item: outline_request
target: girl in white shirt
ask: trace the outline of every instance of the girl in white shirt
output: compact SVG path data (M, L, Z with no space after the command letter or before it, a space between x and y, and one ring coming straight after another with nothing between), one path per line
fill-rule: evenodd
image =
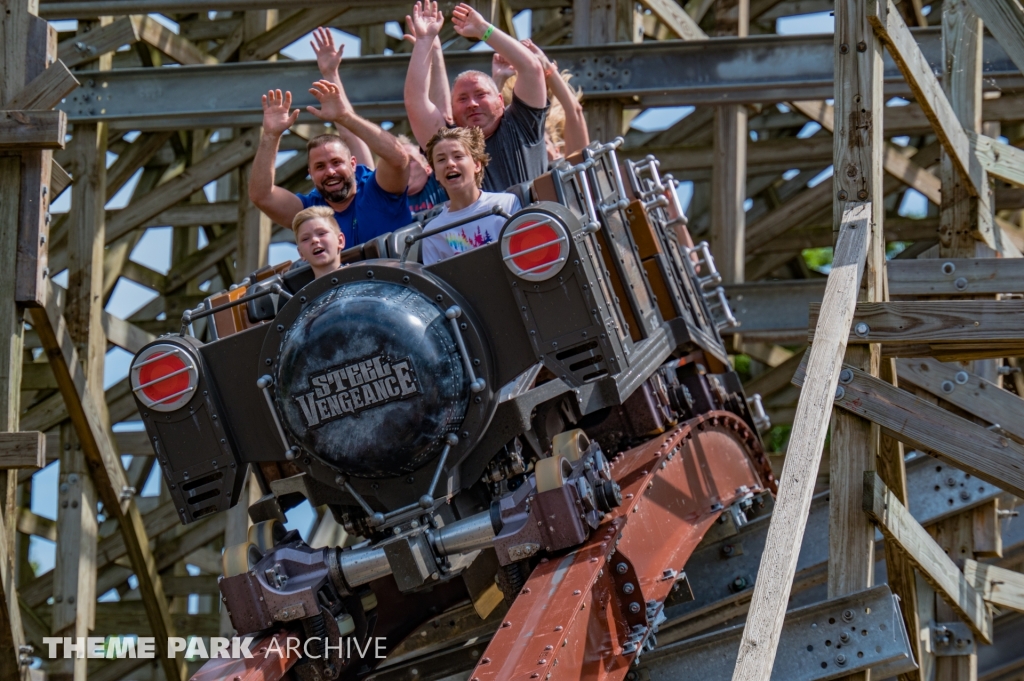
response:
M464 219L476 214L489 212L496 206L511 214L520 208L519 199L512 194L483 192L481 188L489 156L486 152L484 138L479 128L457 128L440 129L428 142L426 152L436 178L448 193L449 200L439 214L425 225L424 229L429 231ZM506 220L499 215L492 213L444 232L427 237L422 243L422 262L428 265L496 241Z

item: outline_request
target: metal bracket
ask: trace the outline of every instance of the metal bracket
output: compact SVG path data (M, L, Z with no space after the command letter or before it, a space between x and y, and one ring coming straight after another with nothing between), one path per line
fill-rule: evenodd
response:
M884 584L871 589L788 612L783 626L777 655L770 679L774 681L826 681L868 669L880 678L888 678L917 668L911 653L910 644L896 598ZM726 679L732 675L744 625L734 627L666 646L646 655L642 667L649 670L652 678L681 678L690 676L709 679Z
M753 422L758 431L763 433L767 431L771 428L771 421L765 410L761 395L756 393L747 398L747 404L750 411Z
M973 633L965 623L957 621L958 622L931 623L929 627L933 654L938 657L945 656L959 656L977 654L977 647Z

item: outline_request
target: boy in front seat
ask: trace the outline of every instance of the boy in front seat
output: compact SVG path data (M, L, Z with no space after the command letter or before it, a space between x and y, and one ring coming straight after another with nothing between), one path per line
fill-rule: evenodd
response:
M518 198L512 194L481 191L485 169L489 161L483 134L479 128L442 128L427 143L426 154L437 179L447 192L449 199L439 215L423 226L426 231L460 221L475 214L487 212L498 206L510 215L521 207ZM422 262L428 265L496 241L506 218L492 214L424 239L422 245Z

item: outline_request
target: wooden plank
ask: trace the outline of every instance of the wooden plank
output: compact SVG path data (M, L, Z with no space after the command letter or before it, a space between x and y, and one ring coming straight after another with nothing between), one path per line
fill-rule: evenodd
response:
M166 279L165 295L172 293L183 287L193 278L215 266L217 262L230 255L238 246L238 238L235 229L227 230L219 237L212 241L205 247L191 254L168 272Z
M979 592L984 600L998 607L1010 609L1024 614L1024 574L997 566L978 562L966 558L963 569L965 579L975 590Z
M16 511L17 471L11 471L0 477L0 500L4 513L0 529L0 678L20 678L19 648L25 641L19 597L16 587ZM14 98L37 72L40 47L45 61L49 33L44 25L43 37L32 30L35 26L34 5L26 0L0 0L0 80L0 106ZM0 431L15 432L19 430L20 394L19 388L24 336L23 310L9 297L0 303L0 380L6 389L0 390ZM22 214L28 214L21 205L23 187L22 160L16 157L0 158L0 290L8 292L17 290L17 255ZM44 152L30 155L42 158Z
M40 469L45 466L46 440L45 433L34 431L26 432L0 432L0 470L19 469L25 468Z
M967 0L971 7L983 21L986 27L1000 44L1010 58L1019 69L1024 73L1024 5L1018 0Z
M238 226L236 233L238 241L237 276L241 278L267 265L268 251L272 229L272 220L252 203L245 192L240 192L238 208ZM240 171L240 186L244 187L248 186L252 165L247 163Z
M895 348L926 344L949 344L972 345L999 344L1011 347L1024 345L1024 301L1014 300L993 301L989 300L955 301L902 301L883 303L858 303L848 342L855 343L879 342ZM821 309L820 305L812 304L810 310L810 323L813 329ZM867 328L861 327L863 334L858 334L855 329L860 324L865 324ZM809 331L809 343L814 341L815 331Z
M940 259L904 259L889 261L888 268L890 295L895 296L937 296L982 295L1014 293L1024 293L1024 260L1013 258L944 258Z
M47 239L49 234L48 210L51 198L49 190L53 165L51 151L24 152L21 156L21 192L19 210L19 224L16 265L17 274L13 298L19 303L28 306L40 306L43 300L43 286L47 277L48 259Z
M841 396L835 399L835 405L870 420L891 432L901 441L931 454L1002 489L1024 497L1024 447L1008 438L958 416L923 399L848 365L844 370L850 370L851 381L843 381Z
M108 243L121 237L156 215L183 200L212 181L217 179L227 172L252 159L255 153L261 129L257 128L241 135L219 151L187 169L180 175L133 202L111 219L107 226L107 239Z
M150 45L179 63L185 65L208 64L218 63L216 58L204 52L189 40L175 33L162 24L147 16L136 16L130 18L136 23L138 39Z
M982 191L987 191L980 164L970 152L970 142L927 61L900 15L890 0L867 0L868 19L900 69L943 146L949 154L961 176L968 181L965 186L972 196L977 196Z
M97 547L96 569L101 573L107 568L127 556L127 549L122 532L116 532L99 540ZM155 537L180 525L180 520L172 502L168 501L144 515L144 526L148 535ZM52 570L37 577L23 586L21 594L24 603L31 608L35 608L44 603L53 594L54 584L54 573ZM111 585L98 581L98 591L102 593L110 589ZM168 566L161 563L158 554L157 569L163 569ZM187 529L181 537L187 537L193 530ZM162 545L156 549L159 554L163 549Z
M886 537L898 545L930 584L971 628L981 641L987 644L992 643L992 617L979 592L971 585L949 557L884 484L873 470L864 473L864 510Z
M981 132L982 69L983 29L981 22L964 0L950 0L944 4L941 18L942 36L942 56L939 74L945 94L966 134ZM975 196L948 152L944 151L940 163L943 197L940 213L939 257L968 257L985 254L989 249L1001 251L1002 235L994 232L990 191L979 191ZM989 182L987 173L982 169L980 176L982 183L977 186L987 190Z
M794 227L812 222L826 215L833 201L834 189L834 178L829 178L814 186L804 190L775 209L750 224L747 228L745 240L747 252L754 253Z
M309 8L298 11L272 28L256 36L242 45L239 52L239 61L257 61L267 59L295 41L320 26L324 26L337 17L345 13L349 9L340 4L332 6Z
M138 39L137 22L133 21L134 17L124 17L104 26L96 26L86 33L79 33L58 44L58 57L69 67L74 67L96 59L125 45L134 44Z
M52 365L94 480L108 516L118 520L153 630L159 655L165 672L170 679L183 679L186 670L184 661L167 657L167 638L174 635L170 615L141 516L131 497L121 498L121 491L127 486L123 467L110 436L99 415L99 410L85 384L85 379L63 317L55 306L53 296L48 296L47 307L32 309L33 323Z
M59 164L54 159L51 163L51 178L49 188L50 195L54 201L72 182L70 174Z
M774 660L787 604L814 486L814 476L804 473L818 470L842 358L845 352L848 326L852 317L868 250L871 204L849 204L843 219L825 294L825 312L820 320L819 342L811 347L808 360L808 374L811 378L800 395L778 494L759 571L733 677L734 681L760 681L769 677Z
M999 512L999 498L997 497L973 509L973 523L972 532L974 544L974 557L992 557L1001 558L1003 554L1001 520Z
M156 336L125 320L104 312L102 319L102 327L108 341L112 344L122 348L133 354L137 353L142 347L156 339Z
M36 109L50 109L56 106L66 96L80 85L78 81L63 62L58 60L34 79L5 106L13 110Z
M41 537L53 542L57 541L57 522L44 517L36 515L26 508L22 506L19 510L18 523L18 531L27 534Z
M746 223L745 208L747 177L747 109L740 105L723 105L715 108L714 129L714 153L712 167L711 245L717 267L725 283L730 284L743 282L746 256ZM664 0L674 5L674 0Z
M1024 187L1024 151L1015 147L992 138L972 131L966 131L971 142L973 153L983 168L989 175L1018 187Z
M778 366L758 376L744 385L744 390L747 395L759 394L763 397L767 397L790 385L792 378L804 355L804 351L799 351Z
M15 151L19 152L28 149L64 149L65 143L67 120L66 113L62 111L27 111L5 110L0 112L0 151L9 152Z
M923 358L919 359L898 359L897 364L900 378L992 424L998 424L1003 431L1017 438L1024 439L1024 399L1008 391L1002 389L997 385L956 365L945 364L932 359Z
M872 209L867 221L870 232L864 275L867 300L878 301L885 299L884 183L882 126L873 123L883 120L884 102L883 90L882 47L865 18L863 0L836 0L834 43L835 77L833 153L836 172L833 176L833 214L836 226L850 201L868 201ZM879 447L879 429L869 421L832 409L829 461L830 477L827 592L829 598L836 598L868 588L874 584L875 529L861 511L864 470L874 469ZM872 345L847 347L844 360L877 375L879 368L879 347ZM847 681L868 681L870 675L863 673L847 677ZM857 50L841 48L857 43Z
M676 36L684 40L707 40L708 36L698 25L696 21L674 0L640 0L642 5L651 10L652 14Z

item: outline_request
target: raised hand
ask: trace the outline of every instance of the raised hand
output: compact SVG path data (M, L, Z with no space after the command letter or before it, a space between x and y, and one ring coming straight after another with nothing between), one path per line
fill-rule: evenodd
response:
M265 133L279 137L287 130L296 123L299 113L298 108L290 112L292 97L290 91L283 92L279 90L269 90L266 95L262 96L263 116L263 128Z
M337 75L338 69L342 60L344 45L336 46L333 35L329 29L319 26L313 33L314 40L310 42L312 48L317 58L318 69L323 77L330 79Z
M321 80L314 83L309 91L321 104L320 108L308 106L307 111L322 120L334 122L342 119L352 112L351 108L342 100L340 88L335 84L327 80Z
M415 2L412 15L406 17L406 23L409 34L405 35L404 39L414 43L420 39L432 40L439 34L444 21L443 13L439 9L437 3L427 0L423 2Z
M496 83L503 83L516 74L515 69L510 62L497 52L492 55L492 77Z
M480 39L490 26L489 22L484 19L482 15L466 3L461 3L452 11L452 22L457 33L462 36L469 38Z
M554 63L547 56L540 47L535 44L529 39L525 39L520 41L537 59L546 74L549 72Z

